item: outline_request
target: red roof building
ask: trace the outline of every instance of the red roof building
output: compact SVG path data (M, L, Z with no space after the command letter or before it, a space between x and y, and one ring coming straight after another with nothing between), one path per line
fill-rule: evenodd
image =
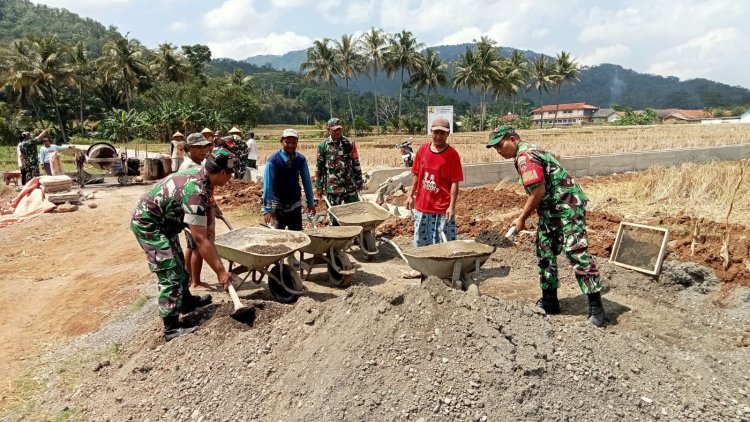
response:
M532 111L533 115L532 117L533 121L538 123L542 119L544 124L571 125L576 124L580 124L584 122L591 122L593 114L600 108L592 105L582 102L578 103L560 104L546 105L540 108L537 108Z

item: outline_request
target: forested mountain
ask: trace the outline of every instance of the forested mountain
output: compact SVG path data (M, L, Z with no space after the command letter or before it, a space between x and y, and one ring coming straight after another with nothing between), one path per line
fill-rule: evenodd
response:
M27 0L0 0L0 41L10 41L21 38L57 34L60 41L74 43L82 40L87 42L89 51L98 54L101 50L104 41L109 37L118 33L117 28L113 26L107 27L96 21L89 18L83 18L65 9L54 8L41 5L35 5Z
M750 104L750 90L737 86L732 86L704 79L697 79L682 81L675 77L639 73L615 64L602 64L597 66L582 67L578 82L574 85L568 86L562 91L560 102L585 102L602 107L607 107L614 103L635 109L649 108L677 108L700 109L708 107L727 107ZM297 50L278 56L263 55L250 57L244 61L251 64L282 70L298 71L300 65L305 59L305 50ZM452 75L454 64L471 44L429 47L439 53L439 57L448 63L448 75ZM456 92L448 88L439 88L439 93L474 103L479 101L478 92L471 95L465 90ZM379 91L386 95L398 95L398 79L389 79L380 77L379 82ZM350 87L356 91L364 92L373 90L371 80L365 75L361 75L350 82ZM521 95L530 101L538 104L538 94L532 90ZM505 47L499 50L503 57L509 56L513 49ZM525 50L526 59L534 59L539 53ZM556 101L552 95L545 95L543 103L548 104Z

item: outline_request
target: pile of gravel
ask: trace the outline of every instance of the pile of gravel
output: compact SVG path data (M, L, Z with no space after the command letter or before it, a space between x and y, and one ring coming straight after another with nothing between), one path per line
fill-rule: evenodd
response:
M61 397L53 406L73 408L96 420L191 420L195 421L274 420L560 420L718 420L746 420L750 415L747 398L687 371L699 362L688 351L678 356L667 348L589 326L582 315L580 323L559 327L532 307L469 295L446 287L440 280L431 278L420 286L407 287L403 293L383 295L363 287L351 287L344 296L320 302L304 297L295 305L272 304L259 309L252 328L230 319L230 305L213 306L203 317L208 318L197 333L162 344L158 326L147 331L140 343L151 347L134 351L119 364L98 368L96 374L72 395ZM715 367L742 364L726 359ZM687 366L678 367L685 359L692 360Z

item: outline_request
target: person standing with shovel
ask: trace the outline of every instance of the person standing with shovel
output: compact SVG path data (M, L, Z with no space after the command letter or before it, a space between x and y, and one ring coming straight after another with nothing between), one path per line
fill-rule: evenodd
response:
M585 217L585 208L588 198L574 179L560 163L554 154L529 143L521 141L519 136L512 127L502 126L491 133L486 147L495 149L503 158L514 159L514 163L528 197L521 215L512 223L518 233L525 228L525 223L534 211L540 217L537 230L536 251L542 296L536 304L548 314L560 314L560 306L557 295L559 285L557 261L557 255L564 251L572 266L581 291L587 295L589 304L588 321L596 327L605 326L605 314L601 298L601 279L596 261L588 251L588 242Z
M407 209L414 209L414 229L413 246L417 247L430 245L446 241L456 240L455 208L459 189L459 184L463 179L463 175L460 156L456 150L446 142L450 134L450 123L446 118L438 117L433 122L431 126L432 142L421 145L417 150L412 168L412 184L406 204ZM415 278L420 276L419 272L413 271L404 275L409 278Z

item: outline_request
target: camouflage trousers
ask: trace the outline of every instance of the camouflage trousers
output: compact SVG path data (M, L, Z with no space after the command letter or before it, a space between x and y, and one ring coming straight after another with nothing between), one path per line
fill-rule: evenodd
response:
M586 294L599 292L602 288L601 279L596 261L588 251L588 242L585 217L585 209L581 207L569 207L561 211L550 211L544 210L539 212L539 222L537 232L536 252L538 260L538 269L540 276L540 288L546 289L559 287L557 256L563 251L573 267L576 279L582 292Z
M348 193L326 193L327 198L329 202L330 202L332 206L339 205L356 202L359 202L360 200L357 192L352 192Z
M158 230L151 230L135 223L131 222L130 228L134 233L139 244L146 254L150 270L156 275L159 292L158 300L159 312L161 317L177 316L184 297L189 294L189 275L184 264L184 256L177 235L171 236L165 235Z

